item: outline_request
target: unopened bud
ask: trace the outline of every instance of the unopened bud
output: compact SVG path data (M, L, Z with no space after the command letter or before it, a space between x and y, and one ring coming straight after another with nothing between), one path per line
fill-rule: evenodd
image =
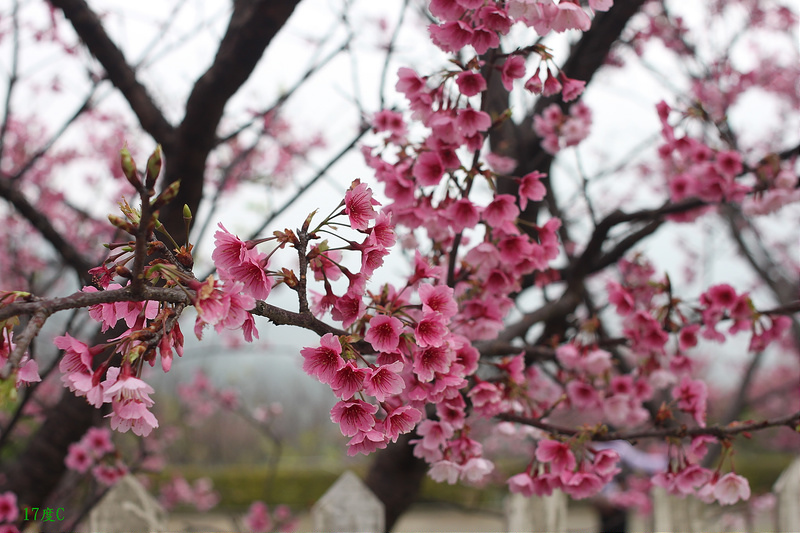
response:
M146 170L145 184L146 188L151 189L153 188L162 168L162 151L160 143L156 148L148 160Z
M163 190L155 200L151 204L153 209L158 209L171 201L176 197L180 187L180 181L173 181L167 188Z
M126 220L121 217L114 215L109 214L108 217L109 222L116 227L122 230L127 232L132 235L136 235L138 228Z
M193 218L191 210L187 204L184 204L183 209L183 218L185 221L189 221Z
M137 191L141 188L141 182L138 176L135 163L126 145L120 152L120 156L121 167L126 178Z
M123 265L116 265L115 269L115 273L120 276L128 279L132 279L133 277L132 271Z

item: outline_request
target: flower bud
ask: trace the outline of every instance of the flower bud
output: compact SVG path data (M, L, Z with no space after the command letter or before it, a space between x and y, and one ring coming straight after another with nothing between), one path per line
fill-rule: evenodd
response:
M137 173L136 165L126 145L120 152L120 157L121 167L126 178L134 187L138 192L142 185Z
M136 235L138 229L137 227L121 217L114 215L109 214L108 217L109 222L114 226L122 230L127 232L132 235Z
M151 203L153 210L158 209L173 200L176 196L179 190L180 186L180 181L173 181L167 188L163 190L155 200Z
M162 151L160 143L156 148L148 160L146 170L145 184L146 188L151 189L153 188L162 168Z

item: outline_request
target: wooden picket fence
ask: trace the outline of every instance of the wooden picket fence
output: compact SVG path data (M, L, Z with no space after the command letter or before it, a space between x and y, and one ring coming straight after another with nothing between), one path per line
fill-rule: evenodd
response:
M326 493L312 509L314 531L367 532L384 531L384 506L352 472L346 472ZM661 489L655 487L653 497L653 512L650 523L643 530L661 533L706 533L731 531L734 516L730 510L714 504L706 504L696 499L671 496ZM553 495L543 498L526 498L517 494L509 495L505 503L506 532L543 532L562 533L568 531L568 498L563 492L555 491ZM781 475L773 487L776 501L772 531L785 533L800 532L800 456ZM756 525L744 518L738 521L744 526L744 531L765 531L762 525Z
M348 471L343 474L315 504L310 511L314 532L383 532L385 523L383 504L356 475ZM90 532L110 533L128 531L167 531L166 513L133 476L127 476L114 487L91 513L88 522ZM657 488L654 492L652 522L635 530L665 533L723 532L732 530L730 509L704 504L695 499L678 499ZM506 532L544 532L559 533L568 531L568 498L557 490L552 496L544 498L526 498L520 495L509 495L505 503ZM800 456L781 475L772 488L776 501L773 524L765 528L762 523L757 531L800 532ZM738 530L755 531L753 523L744 520Z

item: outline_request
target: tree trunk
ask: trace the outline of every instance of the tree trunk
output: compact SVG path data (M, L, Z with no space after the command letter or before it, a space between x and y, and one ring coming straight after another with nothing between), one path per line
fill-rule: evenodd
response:
M388 447L377 452L371 464L366 480L366 484L385 505L386 518L385 525L387 532L391 530L398 519L418 497L422 481L427 471L427 463L413 455L413 446L408 442L417 437L414 433L401 435L396 443L390 443Z

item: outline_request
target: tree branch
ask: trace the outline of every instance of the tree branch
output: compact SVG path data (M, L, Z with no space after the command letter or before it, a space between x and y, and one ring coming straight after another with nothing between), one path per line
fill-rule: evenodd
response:
M75 31L91 53L100 63L106 71L108 78L122 93L144 129L162 144L167 145L173 136L174 128L168 122L145 88L136 78L135 71L127 62L122 52L110 38L106 32L99 18L84 0L50 0L51 4L60 9L72 25Z
M84 285L92 285L92 279L88 271L93 267L54 226L49 218L34 206L28 200L8 178L0 178L0 197L5 199L54 247L65 263L74 270Z
M160 220L180 244L189 238L185 234L182 209L185 204L195 214L203 197L206 161L209 153L218 143L216 132L226 104L248 78L271 41L288 19L299 0L287 0L279 2L264 0L237 0L227 29L211 66L196 82L187 101L184 119L176 130L176 141L174 146L164 145L167 164L162 188L180 179L181 187L174 201L161 212Z
M688 428L684 425L672 428L653 429L634 431L608 431L606 426L577 428L556 425L537 419L533 419L517 415L505 414L497 415L498 419L527 425L544 430L556 435L567 436L588 435L591 440L601 442L619 440L632 441L645 438L683 438L708 435L721 439L726 439L744 433L762 430L767 428L784 426L794 430L800 422L800 411L772 419L703 427Z

